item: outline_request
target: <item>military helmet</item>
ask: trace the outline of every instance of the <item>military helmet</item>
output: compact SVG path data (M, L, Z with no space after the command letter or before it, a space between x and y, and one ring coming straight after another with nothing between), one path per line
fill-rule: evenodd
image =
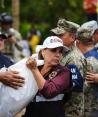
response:
M6 13L2 13L0 16L0 23L12 24L13 20L11 15L10 17L10 15Z

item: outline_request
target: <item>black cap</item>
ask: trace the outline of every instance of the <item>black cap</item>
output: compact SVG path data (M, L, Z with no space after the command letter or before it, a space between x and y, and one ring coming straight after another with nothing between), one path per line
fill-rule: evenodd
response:
M3 39L7 39L8 37L9 36L5 33L0 31L0 38Z
M7 13L2 13L0 16L0 23L11 24L12 24L13 20L12 16L11 16Z

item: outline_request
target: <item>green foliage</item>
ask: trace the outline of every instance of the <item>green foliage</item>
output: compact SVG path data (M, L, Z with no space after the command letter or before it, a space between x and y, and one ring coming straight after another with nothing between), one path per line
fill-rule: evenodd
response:
M80 24L87 20L86 19L84 11L82 6L83 0L20 0L20 28L21 26L20 30L24 37L25 37L30 28L30 25L38 28L42 33L43 38L49 35L50 32L49 31L50 29L55 27L57 22L58 18L62 18L61 17L66 19ZM11 0L5 0L5 8L1 8L1 5L0 7L1 11L0 12L4 12L5 10L9 12L11 12Z
M26 22L22 22L22 25L20 25L20 32L21 32L23 37L26 38L28 30L30 30L31 26L30 24Z
M7 12L11 14L12 11L11 6L11 0L0 0L0 13L5 12ZM4 1L4 2L3 3L3 1Z

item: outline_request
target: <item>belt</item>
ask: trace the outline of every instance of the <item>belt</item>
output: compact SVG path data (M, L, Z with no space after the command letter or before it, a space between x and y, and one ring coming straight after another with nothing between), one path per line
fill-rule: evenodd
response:
M65 94L60 94L50 99L48 99L42 96L43 95L38 95L36 96L34 101L37 102L50 101L58 101L63 99L64 95Z

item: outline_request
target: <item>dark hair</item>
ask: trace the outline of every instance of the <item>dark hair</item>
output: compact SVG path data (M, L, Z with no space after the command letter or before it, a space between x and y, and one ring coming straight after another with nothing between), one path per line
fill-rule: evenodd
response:
M38 55L38 58L42 60L44 59L42 55L42 51L41 49Z

